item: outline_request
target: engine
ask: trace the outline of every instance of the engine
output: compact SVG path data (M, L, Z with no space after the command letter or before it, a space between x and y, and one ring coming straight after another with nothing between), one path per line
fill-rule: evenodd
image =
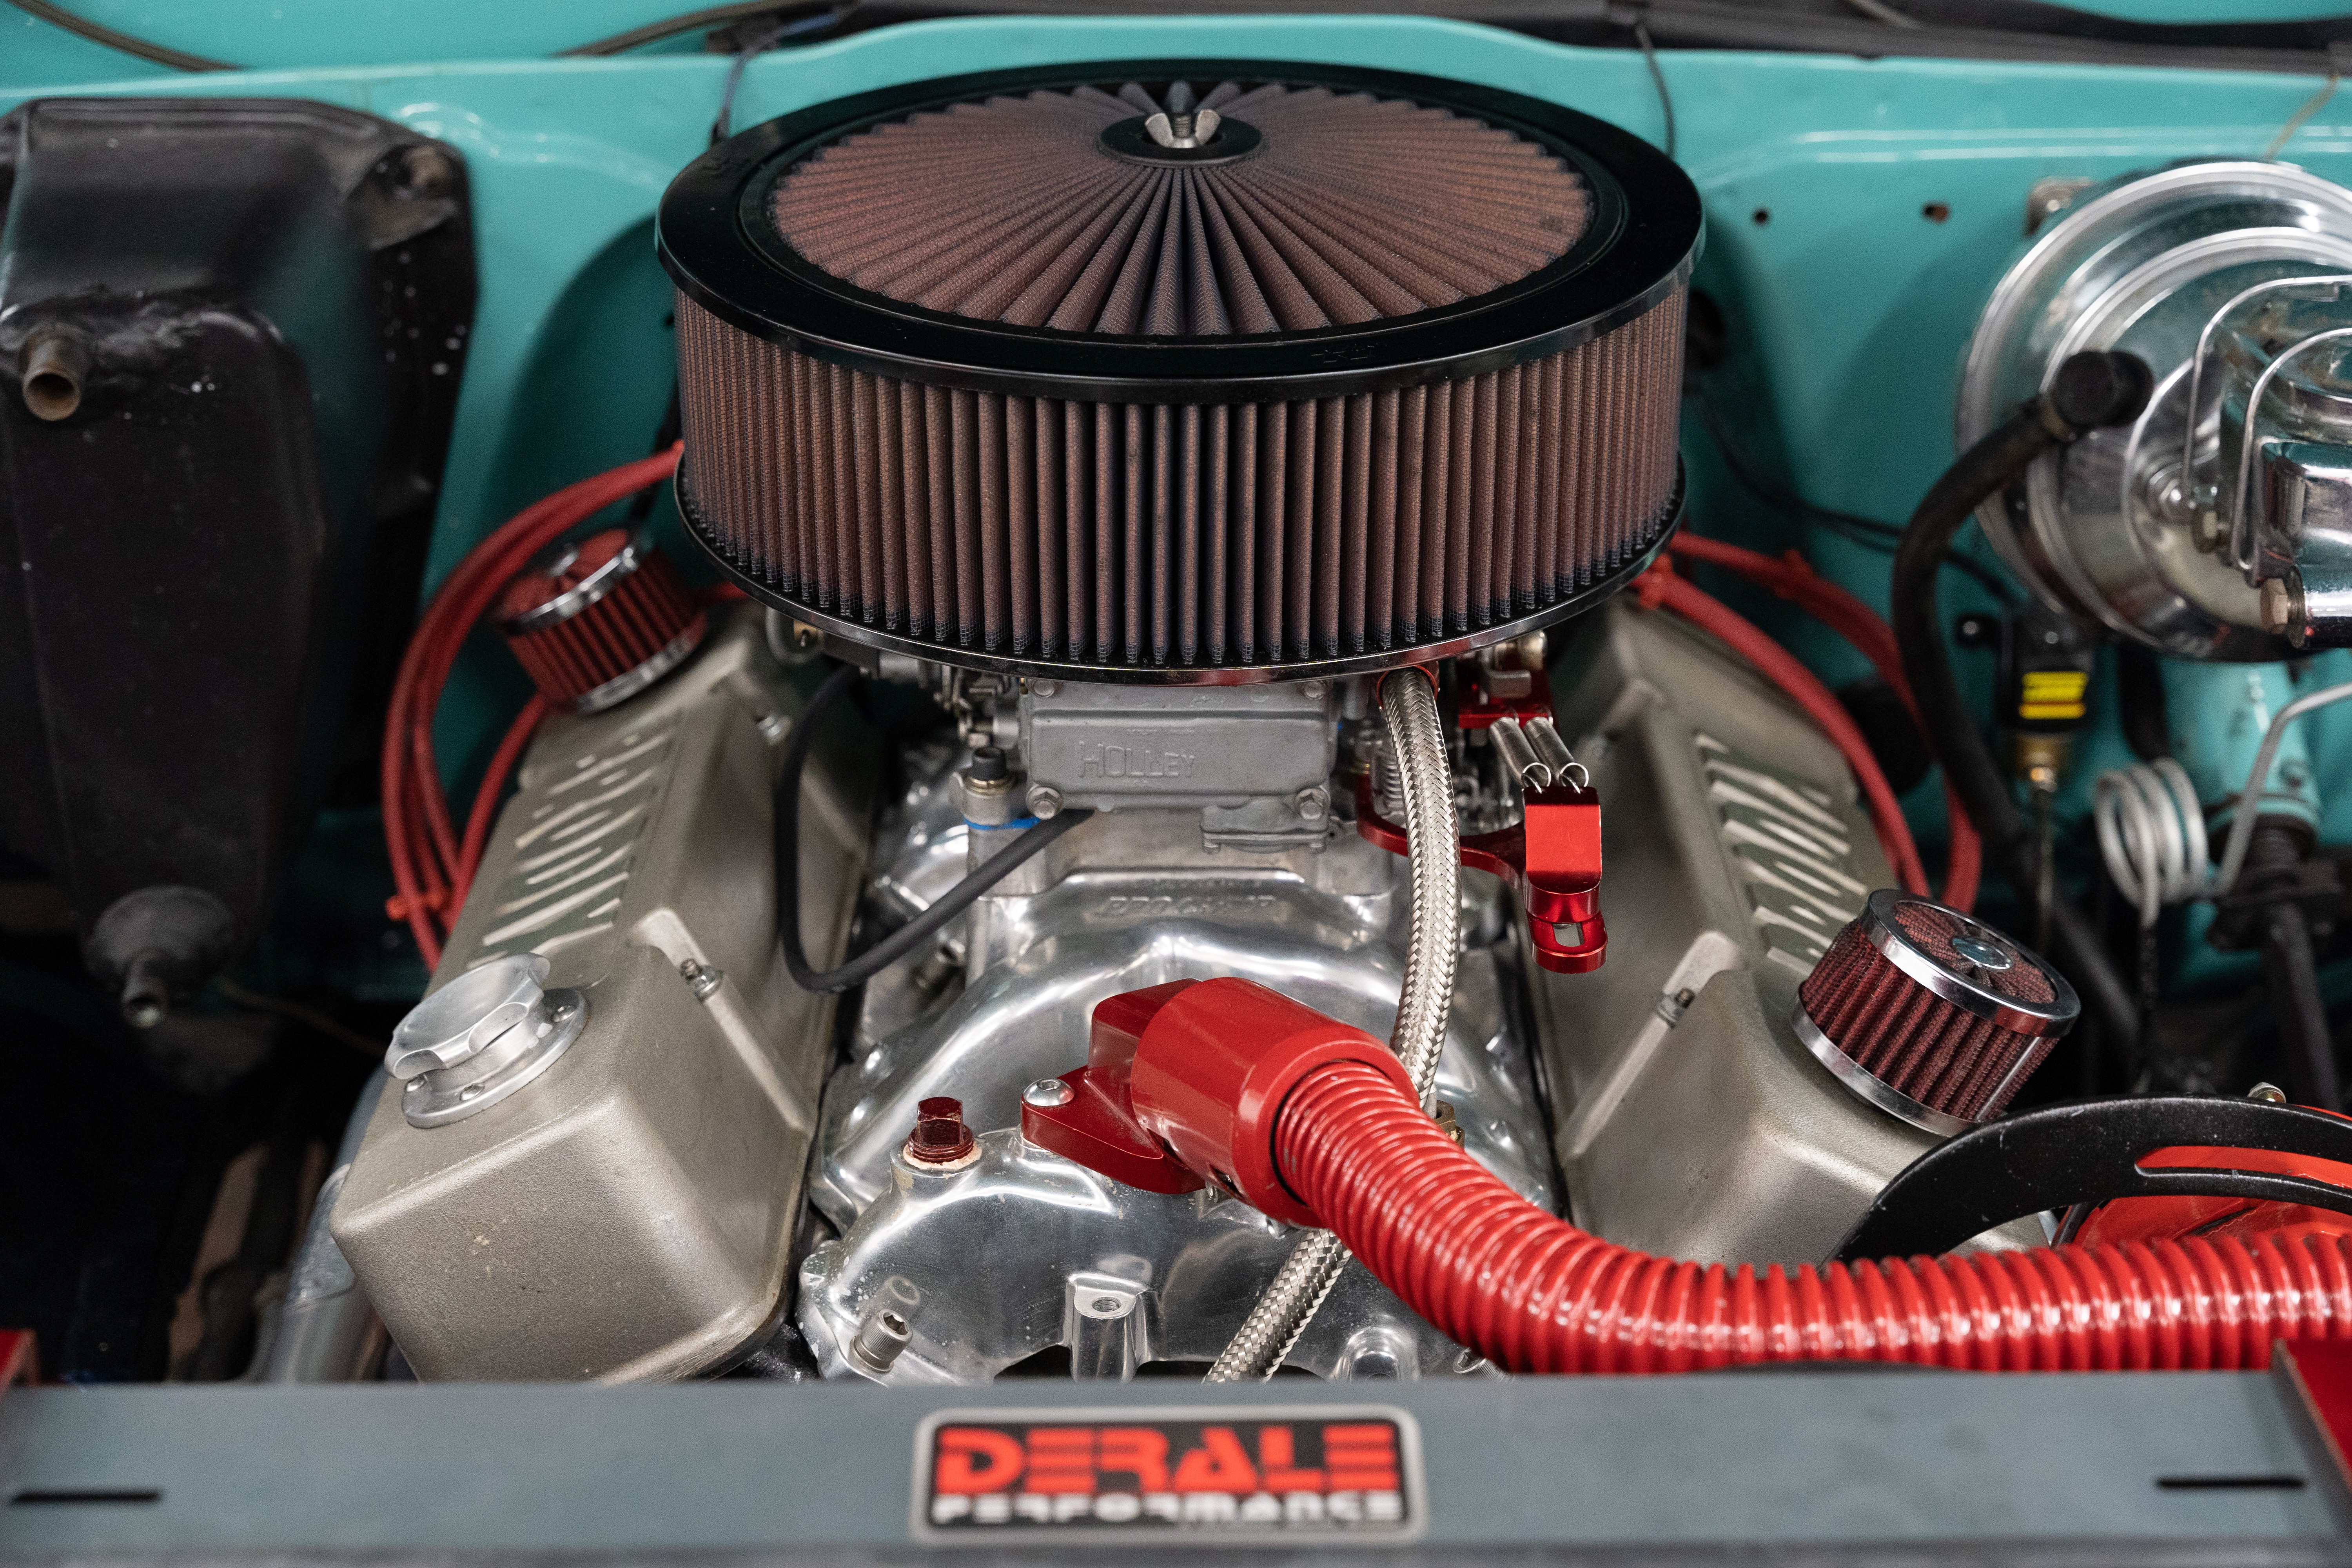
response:
M332 1237L420 1376L667 1378L750 1364L783 1375L957 1384L1024 1377L1494 1377L1488 1349L1431 1321L1239 1154L1211 1154L1144 1066L1195 997L1244 998L1195 1028L1371 1041L1436 1129L1515 1202L1624 1244L1711 1263L1803 1265L1833 1253L1898 1172L2002 1110L2074 1019L2068 983L1994 931L1923 899L1906 903L1847 753L1733 647L1622 598L1681 521L1675 397L1698 204L1680 171L1610 126L1513 94L1379 73L1198 61L935 81L809 110L742 133L681 174L663 204L658 246L677 290L684 522L749 602L702 611L656 551L620 531L556 549L504 593L507 634L550 707L443 951L438 987L394 1037L386 1088L332 1212ZM1960 1239L1998 1250L2045 1239L2003 1215Z
M875 87L719 136L669 183L634 250L677 392L651 455L553 489L425 572L471 302L469 191L455 151L352 110L37 106L16 114L0 326L22 393L0 422L26 584L1 718L41 716L9 833L75 869L74 951L132 1029L166 1040L231 1003L383 1051L332 1159L279 1149L251 1243L205 1289L263 1380L1089 1385L1101 1410L1148 1381L1437 1384L1800 1361L2075 1371L2265 1365L2273 1344L2344 1333L2351 1152L2325 974L2352 913L2328 847L2320 649L2351 640L2352 194L2291 165L2211 161L2036 191L2030 237L1984 298L1961 367L1958 458L1901 528L1806 502L1752 470L1726 416L1738 257L1703 271L1703 195L1672 157L1612 123L1503 88L1331 63L1198 57L1024 67ZM425 961L371 1032L240 987L259 952L297 971L311 933L263 935L305 798L354 787L310 710L348 688L381 699L357 786L392 948ZM268 457L188 501L199 532L276 572L198 584L211 690L242 689L248 745L166 700L176 637L142 608L192 574L142 544L110 587L53 499L97 457L154 488L197 447ZM1055 1475L1045 1416L1032 1428L923 1429L917 1532L1168 1510L1134 1452L1135 1493L1009 1487L1014 1462ZM1387 1403L1301 1453L1270 1423L1234 1474L1321 1478L1226 1499L1305 1525L1419 1527L1409 1424ZM184 220L89 289L69 246L140 112L172 133L146 164ZM363 563L395 609L435 584L381 669L330 606ZM236 196L300 238L268 258L202 215ZM1731 493L1784 506L1807 545L1778 555ZM85 666L76 638L113 616L138 668ZM138 708L185 750L66 720ZM2209 966L2236 964L2234 1012L2183 1010ZM174 798L136 834L87 802ZM1229 1463L1213 1424L1182 1463Z

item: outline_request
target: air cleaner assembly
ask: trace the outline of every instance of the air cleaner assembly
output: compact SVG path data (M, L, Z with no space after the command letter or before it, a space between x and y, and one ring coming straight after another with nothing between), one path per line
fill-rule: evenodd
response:
M1673 525L1681 495L1675 449L1685 288L1700 240L1696 192L1672 163L1622 131L1528 97L1414 76L1261 62L1188 61L1055 68L916 84L824 105L743 132L688 167L662 202L658 247L677 285L686 457L678 489L690 528L747 589L773 606L867 644L953 663L1117 680L1238 681L1376 667L1490 643L1575 613L1639 571Z

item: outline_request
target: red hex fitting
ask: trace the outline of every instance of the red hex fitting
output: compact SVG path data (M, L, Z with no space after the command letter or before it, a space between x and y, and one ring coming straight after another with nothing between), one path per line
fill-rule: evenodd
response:
M1148 1191L1172 1194L1196 1191L1205 1184L1203 1177L1181 1163L1163 1142L1139 1121L1131 1100L1131 1068L1143 1035L1164 1005L1196 983L1179 982L1112 996L1097 1005L1092 1017L1087 1064L1056 1078L1032 1084L1023 1098L1021 1131L1026 1140L1124 1184Z
M1272 1144L1276 1116L1292 1089L1315 1069L1333 1062L1358 1061L1384 1075L1410 1098L1415 1092L1402 1064L1375 1037L1246 980L1223 978L1171 987L1139 1038L1129 1077L1136 1121L1168 1146L1179 1162L1277 1220L1310 1226L1318 1222L1279 1174Z
M1601 802L1593 790L1561 784L1526 793L1524 819L1517 826L1461 838L1458 857L1464 866L1496 874L1518 890L1528 911L1536 959L1541 968L1562 973L1588 973L1603 965L1608 939L1599 903L1602 862ZM1378 812L1369 777L1357 783L1356 800L1359 833L1370 843L1402 856L1410 851L1403 827Z
M909 1161L933 1166L954 1165L966 1162L976 1154L976 1141L963 1119L961 1100L951 1097L927 1098L919 1102L917 1124L904 1150Z

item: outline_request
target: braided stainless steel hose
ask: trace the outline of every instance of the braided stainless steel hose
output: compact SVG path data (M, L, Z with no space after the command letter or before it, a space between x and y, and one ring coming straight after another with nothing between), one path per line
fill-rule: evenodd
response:
M1427 672L1409 666L1384 678L1378 689L1402 802L1409 854L1410 900L1406 965L1390 1047L1411 1074L1425 1110L1432 1110L1438 1063L1447 1032L1460 938L1460 877L1458 828L1452 772L1434 688ZM1206 1374L1209 1383L1269 1380L1318 1311L1349 1261L1348 1250L1330 1231L1314 1231L1302 1237L1247 1320Z

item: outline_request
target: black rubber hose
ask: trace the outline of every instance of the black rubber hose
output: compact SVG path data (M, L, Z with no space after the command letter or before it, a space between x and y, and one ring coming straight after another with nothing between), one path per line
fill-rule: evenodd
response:
M1927 740L1983 842L1986 864L2022 896L2030 896L2038 870L2036 843L1950 674L1937 591L1938 566L1954 535L1982 503L2021 478L2036 458L2097 427L2127 423L2144 408L2154 381L2146 364L2128 353L2084 353L2065 361L2050 388L1964 452L1925 497L1905 530L1894 563L1890 619ZM2107 1037L2130 1056L2137 1055L2138 1019L2131 991L2118 975L2092 921L2062 895L2053 900L2051 921L2055 958L2097 1017Z
M2262 910L2258 916L2259 943L2266 991L2280 1036L2281 1059L2292 1101L2333 1111L2341 1108L2341 1085L2318 974L2312 931L2304 909L2294 901L2280 901ZM2304 852L2296 834L2266 824L2256 827L2242 883L2273 878L2292 889Z
M816 972L808 963L802 933L798 835L802 778L821 716L857 678L857 669L845 665L827 677L793 724L774 790L773 861L778 900L778 936L789 974L802 989L817 994L838 993L858 985L918 948L1003 878L1093 814L1072 808L1027 830L913 919L864 952L831 971Z

